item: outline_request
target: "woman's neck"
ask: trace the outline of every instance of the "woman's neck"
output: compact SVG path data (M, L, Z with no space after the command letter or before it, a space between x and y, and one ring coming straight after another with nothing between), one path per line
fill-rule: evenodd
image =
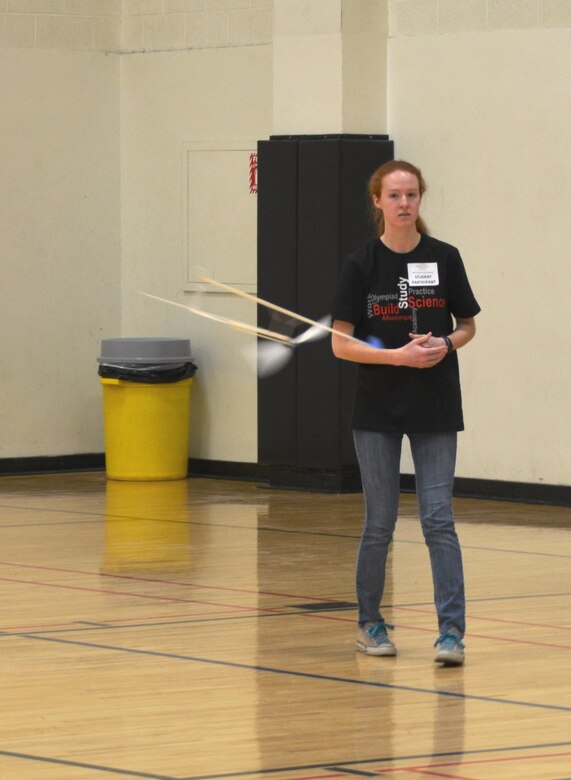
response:
M415 228L414 232L401 233L397 231L386 231L379 237L383 244L396 253L407 253L412 251L419 243L421 239L421 235Z

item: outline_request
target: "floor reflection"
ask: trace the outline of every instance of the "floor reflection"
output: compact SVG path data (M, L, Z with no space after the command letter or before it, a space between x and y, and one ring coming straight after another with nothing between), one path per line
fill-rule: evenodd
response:
M398 667L398 658L377 658L356 652L355 659L358 672L357 678L373 683L378 687L364 687L356 692L358 698L353 712L352 737L355 759L364 756L393 757L395 748L393 742L398 703L395 699L395 672Z
M188 502L188 480L152 482L133 482L108 480L105 491L104 554L100 570L105 573L143 572L148 573L169 573L189 570L191 563L190 534L189 525L186 519Z
M445 761L449 771L455 767L461 766L463 762L465 723L465 712L466 700L464 694L464 669L436 668L434 674L434 688L443 692L436 699L436 709L433 722L433 744L431 766L439 766Z

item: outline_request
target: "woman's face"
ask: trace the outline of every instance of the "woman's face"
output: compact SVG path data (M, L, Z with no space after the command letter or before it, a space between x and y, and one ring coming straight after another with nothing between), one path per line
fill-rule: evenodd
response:
M380 196L372 196L375 207L383 212L385 223L385 228L409 229L414 227L419 213L421 199L418 179L414 174L403 170L397 170L383 177Z

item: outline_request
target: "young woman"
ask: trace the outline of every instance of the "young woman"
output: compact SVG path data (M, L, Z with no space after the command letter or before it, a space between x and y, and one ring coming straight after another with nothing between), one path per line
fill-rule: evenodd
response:
M426 186L419 168L405 161L392 161L380 167L369 180L369 192L379 236L348 257L343 265L333 306L333 328L340 333L357 337L358 342L334 333L331 344L336 357L359 363L352 425L365 498L365 521L357 559L358 632L357 649L370 655L394 656L397 652L386 631L395 627L386 623L380 612L388 551L397 519L400 485L400 460L403 435L408 435L415 468L418 503L423 533L430 555L439 632L435 662L458 665L464 662L465 602L461 551L452 516L452 495L458 431L464 430L457 353L475 334L474 316L481 310L472 292L458 249L430 236L418 212Z

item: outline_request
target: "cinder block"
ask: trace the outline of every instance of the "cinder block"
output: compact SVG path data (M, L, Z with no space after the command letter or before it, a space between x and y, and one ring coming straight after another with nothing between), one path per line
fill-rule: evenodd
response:
M121 16L121 0L67 0L65 7L65 12L74 15L101 16Z
M229 40L229 29L228 14L224 13L197 13L186 15L186 44L187 48L196 48L223 47L228 46Z
M122 0L122 17L136 15L159 14L163 12L163 0Z
M206 0L164 0L164 13L183 13L200 12L206 10Z
M6 14L0 15L0 48L34 48L35 42L35 28L34 17L30 15Z
M127 52L138 51L142 51L144 47L144 17L140 16L133 16L129 17L125 17L121 19L121 50Z
M538 25L541 27L571 27L571 0L540 0L538 8Z
M390 36L435 35L438 31L438 0L397 0L391 4L390 23Z
M246 9L250 7L250 0L207 0L206 11L212 11L233 10Z
M65 13L66 7L66 0L7 0L7 11L17 13L32 13L61 14Z
M486 29L486 0L439 0L438 11L438 33L447 33L473 31L480 31Z
M36 15L36 48L43 49L52 48L72 50L92 50L92 22L91 18L77 16L49 15Z
M488 0L488 27L491 29L512 29L531 28L537 26L538 22L538 4L537 0Z
M121 50L121 21L120 17L97 17L92 19L93 31L93 48L98 51L117 52Z
M144 19L144 49L154 51L183 49L185 46L185 16L182 14L163 14L147 16Z
M267 9L256 9L258 10L238 11L229 14L229 39L230 45L256 45L270 43L272 39L272 20L270 11Z
M341 32L342 17L341 10L341 0L274 0L274 33L279 36L291 35L295 36L304 35L321 35L336 34Z

